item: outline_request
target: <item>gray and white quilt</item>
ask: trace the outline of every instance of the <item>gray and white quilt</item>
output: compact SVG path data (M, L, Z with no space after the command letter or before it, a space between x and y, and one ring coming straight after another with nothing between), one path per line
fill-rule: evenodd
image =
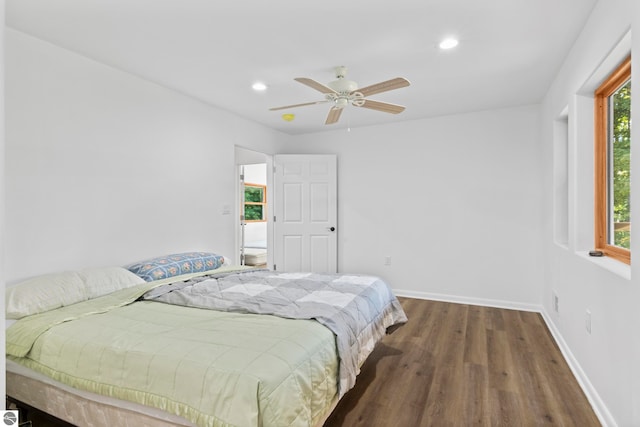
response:
M314 319L331 330L335 334L339 360L339 397L354 386L360 366L389 327L407 322L407 318L399 302L387 284L378 277L362 275L341 274L287 273L264 270L249 270L232 273L213 274L158 287L146 293L144 299L185 306L233 312L265 314L294 319Z

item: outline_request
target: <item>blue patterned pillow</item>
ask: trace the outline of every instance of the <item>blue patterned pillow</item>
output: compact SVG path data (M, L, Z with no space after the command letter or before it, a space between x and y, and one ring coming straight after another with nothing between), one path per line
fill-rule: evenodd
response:
M144 279L147 282L190 273L202 272L217 269L224 263L224 257L213 253L201 252L190 252L184 253L174 254L142 261L126 266L128 270Z

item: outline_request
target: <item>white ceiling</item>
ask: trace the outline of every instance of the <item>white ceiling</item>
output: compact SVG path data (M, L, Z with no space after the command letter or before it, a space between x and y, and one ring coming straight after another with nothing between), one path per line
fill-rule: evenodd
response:
M131 73L283 132L297 134L423 118L433 116L535 103L541 100L597 0L325 0L319 1L289 0L6 0L6 25L111 66ZM349 69L349 78L358 82L361 87L399 76L411 81L412 86L371 96L372 99L405 105L407 110L397 115L353 107L344 112L338 125L323 125L330 106L322 104L275 112L270 107L322 100L322 94L293 80L297 77L308 77L325 84L334 79L333 67L345 64ZM450 51L441 51L437 45L444 37L453 35L460 39L460 46ZM250 88L254 81L263 81L269 86L267 91L258 94ZM286 112L296 113L296 119L287 123L280 116Z

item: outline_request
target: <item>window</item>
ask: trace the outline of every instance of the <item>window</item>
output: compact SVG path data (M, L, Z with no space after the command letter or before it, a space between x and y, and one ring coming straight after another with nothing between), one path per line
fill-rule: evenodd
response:
M244 213L246 222L253 222L266 221L266 187L265 185L245 183L244 190Z
M595 248L602 251L607 255L630 265L630 180L631 122L630 112L631 98L631 58L629 57L613 71L595 92Z

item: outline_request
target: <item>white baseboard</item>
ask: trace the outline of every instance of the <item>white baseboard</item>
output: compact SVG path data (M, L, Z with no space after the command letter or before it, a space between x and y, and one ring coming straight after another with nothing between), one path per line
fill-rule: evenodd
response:
M520 303L508 301L456 296L452 295L428 293L424 292L394 289L394 293L398 296L412 298L481 306L536 312L540 313L545 322L578 383L585 394L591 406L603 427L617 427L617 424L608 409L591 383L564 340L561 334L544 309L542 305Z
M455 295L428 293L424 292L394 289L394 293L398 296L405 297L438 301L463 304L472 305L518 310L525 311L540 312L542 307L540 305L519 303L508 301L456 296Z
M560 332L552 321L546 310L542 309L540 312L543 318L569 366L591 405L595 413L603 427L617 427L617 423L600 397L597 391L590 381L563 338Z

